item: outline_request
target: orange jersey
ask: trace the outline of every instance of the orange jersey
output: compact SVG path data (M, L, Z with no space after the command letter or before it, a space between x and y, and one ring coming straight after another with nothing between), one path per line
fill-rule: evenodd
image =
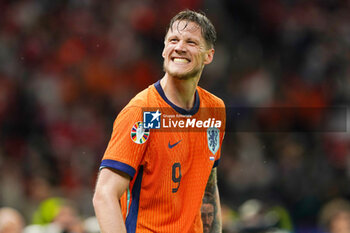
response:
M225 107L222 100L197 86L194 108L187 111L172 104L166 97L159 81L134 97L129 103L119 114L114 123L113 132L101 164L101 169L105 167L119 170L128 174L132 178L128 189L120 200L123 214L128 233L163 232L203 232L200 210L205 189L212 168L217 166L220 159L221 146L225 129ZM182 124L175 125L171 119L166 117L180 114L190 116L189 126L202 126L204 122L197 123L192 119L203 119L209 117L210 129L205 128L201 130L176 130ZM151 129L144 129L143 120L144 107L158 109L160 114L154 115L155 119L161 114L160 118L164 121L163 130ZM222 121L221 127L212 127L213 119ZM205 116L201 113L201 109L207 109ZM169 129L172 124L173 129Z

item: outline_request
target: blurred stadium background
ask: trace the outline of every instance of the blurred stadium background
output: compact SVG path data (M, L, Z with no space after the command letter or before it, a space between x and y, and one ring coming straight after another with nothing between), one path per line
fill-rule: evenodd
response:
M350 2L345 0L153 0L64 0L60 1L44 0L1 0L0 8L0 207L7 206L19 209L29 225L40 203L50 197L62 197L74 202L80 216L86 218L94 215L91 200L99 163L110 136L114 119L123 106L138 92L163 76L161 54L166 27L171 17L179 11L186 8L203 11L213 22L217 30L218 38L214 62L205 69L200 85L223 99L227 106L263 107L268 106L301 106L305 107L332 106L348 106L350 101ZM223 145L222 158L219 168L219 184L223 208L224 232L310 232L317 233L326 231L322 226L332 218L331 211L323 211L326 203L341 197L346 202L350 197L350 136L348 132L321 132L317 133L287 132L228 132ZM317 119L307 116L301 119L309 123L317 123ZM272 119L280 124L284 119Z

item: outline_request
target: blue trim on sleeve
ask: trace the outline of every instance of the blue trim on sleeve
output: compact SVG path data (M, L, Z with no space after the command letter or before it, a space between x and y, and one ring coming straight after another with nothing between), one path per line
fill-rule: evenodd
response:
M197 90L196 89L195 96L195 102L193 108L189 110L184 109L177 106L170 101L166 96L160 84L160 80L158 80L154 85L156 89L160 95L164 100L167 103L175 110L179 113L183 115L193 115L197 113L199 109L200 103L199 95Z
M214 163L213 168L217 167L220 161L220 159L216 160Z
M127 233L135 233L136 231L137 221L139 206L140 193L141 189L141 185L143 174L143 166L141 166L132 189L132 202L130 207L130 211L127 217L125 222Z
M100 169L107 167L110 168L118 170L128 174L132 179L137 171L132 167L129 165L118 161L107 159L106 159L101 162Z

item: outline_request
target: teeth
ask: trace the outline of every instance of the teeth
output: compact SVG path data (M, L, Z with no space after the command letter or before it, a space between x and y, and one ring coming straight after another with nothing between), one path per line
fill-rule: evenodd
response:
M188 63L189 61L187 59L181 58L174 58L174 62L179 63Z

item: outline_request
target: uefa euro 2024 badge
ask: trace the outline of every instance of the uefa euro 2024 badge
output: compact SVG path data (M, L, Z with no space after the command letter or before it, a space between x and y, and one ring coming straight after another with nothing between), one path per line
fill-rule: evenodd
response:
M150 130L143 127L143 122L139 121L134 124L131 130L131 134L130 134L132 141L138 144L142 144L146 142L149 137Z

